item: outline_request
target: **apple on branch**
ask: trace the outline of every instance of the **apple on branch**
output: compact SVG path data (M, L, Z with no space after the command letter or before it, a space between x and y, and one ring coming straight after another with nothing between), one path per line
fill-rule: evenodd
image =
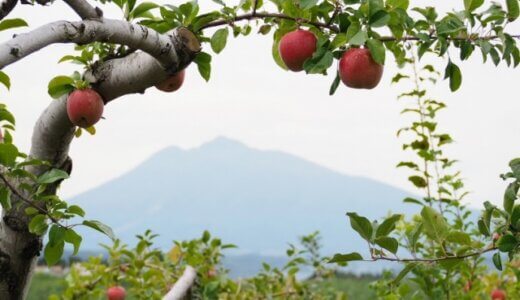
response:
M164 92L173 92L178 90L182 85L184 81L185 75L185 71L184 69L182 70L163 81L156 85L154 86L158 89Z
M280 55L283 61L289 70L296 72L302 71L304 63L306 60L311 58L316 50L317 39L313 32L305 30L299 29L288 33L283 36L280 41L279 48Z
M120 286L113 286L108 289L106 294L108 300L124 300L126 296L126 292L124 288Z
M506 292L504 290L497 288L493 290L491 294L491 299L494 300L505 300L506 298Z
M98 122L102 116L104 108L104 103L102 97L94 90L90 88L85 88L83 89L78 89L69 94L67 101L67 113L70 120L74 125L84 128L87 128L92 126Z
M345 52L339 62L339 74L342 81L346 86L358 89L373 89L378 85L382 77L384 67L376 62L374 60L369 49L363 48L351 48Z

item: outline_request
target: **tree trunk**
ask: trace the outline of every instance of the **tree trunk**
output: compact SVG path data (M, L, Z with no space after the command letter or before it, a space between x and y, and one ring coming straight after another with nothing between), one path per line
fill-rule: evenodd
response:
M135 52L125 57L113 59L96 66L91 72L85 74L85 78L90 81L106 103L126 94L143 93L148 88L165 79L172 74L186 67L200 50L200 45L195 35L184 28L177 29L171 35L145 34L149 29L139 27L141 31L115 20L101 21L87 21L74 24L70 22L55 23L41 27L31 33L14 37L18 40L0 45L0 67L5 66L52 43L63 42L85 42L84 38L88 38L87 42L110 39L122 44L130 44L143 51ZM29 233L28 226L30 220L24 211L27 206L13 198L13 209L3 212L0 224L0 299L18 300L26 297L32 274L42 247L42 237ZM70 169L68 156L69 146L73 139L75 128L68 118L66 111L66 95L60 99L53 100L37 121L33 133L30 157L50 162L53 168ZM36 175L42 174L48 169L41 167L29 167L28 171ZM88 24L81 31L70 31L82 24ZM57 187L52 187L50 193L55 193ZM84 33L88 31L95 33ZM17 49L14 53L12 49Z

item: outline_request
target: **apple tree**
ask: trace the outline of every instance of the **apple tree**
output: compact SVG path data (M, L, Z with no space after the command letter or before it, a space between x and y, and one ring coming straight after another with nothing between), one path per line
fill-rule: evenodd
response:
M4 104L0 108L3 141L0 145L0 201L3 208L0 226L0 299L24 299L37 258L43 252L46 261L51 265L61 259L65 243L72 244L77 252L83 239L75 230L79 226L89 227L114 238L111 229L98 220L90 220L80 207L69 204L57 194L58 185L70 175L73 166L68 154L69 144L84 131L95 134L94 124L101 118L104 105L131 93L142 93L154 86L162 91L173 92L182 85L184 71L193 61L204 79L210 80L213 55L223 51L229 38L249 35L253 33L273 35L272 52L274 60L282 69L324 75L331 71L335 77L328 92L332 94L343 84L348 87L370 89L378 86L387 60L392 59L404 70L393 78L394 83L410 77L415 87L399 97L412 100L404 112L416 115L417 120L399 132L407 139L404 148L415 153L418 159L398 164L411 170L410 182L425 193L424 199L404 199L421 207L421 214L407 221L400 215L392 215L378 224L352 212L347 213L352 226L369 245L369 260L388 260L404 262L404 271L389 283L395 287L410 271L423 292L434 298L440 295L450 298L452 287L474 281L482 254L493 253L496 266L502 268L502 255L514 260L520 245L520 205L515 203L520 185L520 160L513 160L504 178L509 181L502 208L486 203L482 218L474 225L461 202L465 195L460 175L452 170L453 160L444 156L441 148L453 141L448 134L437 132L435 116L446 104L428 97L425 84L438 81L439 72L431 65L423 65L421 58L428 54L446 63L443 75L454 93L462 85L462 71L453 58L457 55L463 62L479 51L485 61L517 67L520 62L520 51L516 43L520 36L508 29L519 19L519 0L496 2L480 0L454 1L454 11L440 14L435 7L414 7L410 0L254 0L230 1L213 0L219 9L202 12L197 1L169 4L130 0L95 1L79 0L63 0L78 16L78 20L60 20L17 34L0 45L0 82L9 90L9 66L44 48L56 43L74 43L76 51L62 58L60 62L73 62L82 65L74 74L57 76L49 80L48 91L53 99L36 122L30 150L25 155L13 143L15 119ZM17 0L5 0L0 8L0 30L29 26L27 21L16 17ZM341 264L364 258L358 253L337 254L331 261ZM102 7L114 5L122 10L120 15L104 16ZM53 6L52 0L21 1L19 5ZM405 284L402 289L381 289L385 297L397 297L398 293L406 294ZM397 257L399 245L411 254L410 258ZM497 238L489 247L486 243L495 232ZM49 236L46 245L42 245L43 235Z

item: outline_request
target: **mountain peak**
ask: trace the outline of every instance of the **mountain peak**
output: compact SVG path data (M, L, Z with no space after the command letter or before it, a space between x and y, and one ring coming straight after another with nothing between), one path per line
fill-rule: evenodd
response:
M202 144L199 148L210 148L208 147L215 148L234 148L238 147L243 148L249 148L245 144L237 140L223 136L219 136L215 138L214 139Z

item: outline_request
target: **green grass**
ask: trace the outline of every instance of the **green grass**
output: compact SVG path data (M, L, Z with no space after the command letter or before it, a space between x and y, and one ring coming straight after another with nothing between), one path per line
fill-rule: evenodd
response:
M59 295L65 290L66 284L65 279L62 277L44 273L36 273L33 278L31 284L28 295L28 300L47 300L50 295L54 294Z

